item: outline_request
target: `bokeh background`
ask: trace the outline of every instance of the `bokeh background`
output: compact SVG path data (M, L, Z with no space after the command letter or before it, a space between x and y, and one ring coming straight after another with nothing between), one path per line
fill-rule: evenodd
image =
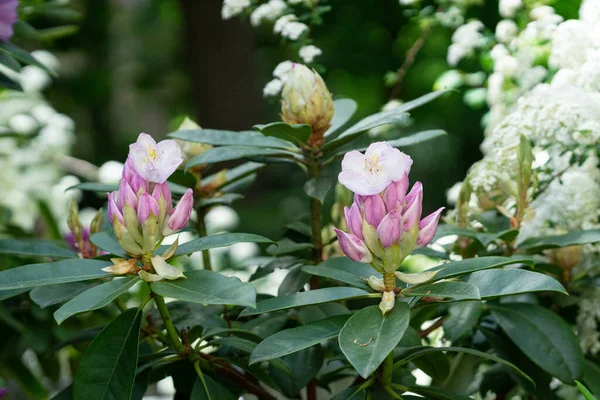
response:
M124 160L130 144L140 132L150 133L158 139L175 129L185 116L189 116L206 128L241 130L256 124L278 120L278 99L262 97L262 87L270 80L273 68L288 57L280 40L273 35L268 24L257 30L241 19L221 20L221 0L73 0L73 8L82 14L79 34L55 41L50 48L61 60L60 78L47 90L48 101L59 111L72 117L76 121L77 142L73 155L98 165L110 160ZM390 99L391 90L384 83L385 73L399 69L407 51L419 36L420 30L403 11L397 0L329 0L332 10L324 15L324 23L312 32L315 44L324 51L319 60L324 78L335 98L350 97L360 104L355 119L376 112ZM414 159L413 178L424 182L427 191L425 212L444 205L446 189L463 178L470 165L482 157L478 147L482 139L481 118L486 110L469 108L462 100L463 93L456 92L413 112L414 123L408 131L438 128L448 131L449 136L405 149ZM305 179L302 172L292 166L280 165L267 168L247 191L247 200L234 206L242 217L239 229L276 237L283 223L270 224L274 217L286 222L308 211L301 187ZM405 101L432 91L436 79L447 69L446 52L451 40L451 30L440 27L433 30L395 95ZM471 14L492 28L499 19L497 1L484 0L480 6L471 8ZM557 10L567 18L576 18L579 0L556 2ZM102 200L88 192L83 205L100 206Z

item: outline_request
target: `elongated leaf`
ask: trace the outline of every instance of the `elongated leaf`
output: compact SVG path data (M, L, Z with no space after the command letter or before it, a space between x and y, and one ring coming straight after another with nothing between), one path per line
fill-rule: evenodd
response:
M507 269L509 270L495 269L497 270L479 271L474 273L464 278L464 281L472 284L478 287L482 298L483 299L499 296L505 296L531 292L546 291L553 291L568 294L564 287L556 280L546 275L540 273L518 269Z
M331 135L346 124L351 119L355 112L357 108L357 104L354 100L350 99L339 99L334 101L334 114L332 119L330 128L325 132L324 136L327 137Z
M476 240L483 245L482 246L486 247L497 239L510 240L514 240L519 231L509 229L494 233L482 232L474 230L446 224L444 224L439 226L433 241L435 241L440 238L452 235L465 236Z
M217 197L207 198L201 198L197 203L197 207L207 207L217 205L229 205L233 204L233 202L244 198L244 196L240 194L236 193L226 193Z
M269 337L257 345L250 357L250 364L281 357L304 349L320 343L326 340L336 337L348 319L348 315L341 315L309 323L305 325L281 331Z
M342 146L357 137L362 133L370 129L375 127L392 123L402 123L408 120L408 115L407 111L411 110L427 103L435 99L449 91L436 91L420 97L411 101L407 102L392 110L380 112L367 117L363 119L345 131L337 138L327 143L323 147L323 151L328 152Z
M312 131L311 126L304 124L290 125L283 122L275 122L265 125L256 125L252 127L267 136L286 140L291 140L302 144L306 143Z
M449 314L443 324L444 332L448 339L454 342L472 330L483 312L483 304L479 301L466 301L464 302L459 302L451 303L448 307Z
M19 289L31 288L37 286L71 282L84 281L107 276L110 274L100 269L111 265L110 262L88 259L68 259L50 263L30 264L10 269L0 272L0 290Z
M204 304L254 306L256 301L256 292L253 286L249 283L245 283L236 277L227 277L215 272L204 270L198 270L185 273L187 279L180 279L172 281L165 281L152 283L151 288L153 292L166 297L172 297L183 301Z
M10 69L16 72L19 72L20 68L20 64L10 55L6 53L0 53L0 64L1 64Z
M46 66L33 57L30 53L23 49L11 43L0 43L0 51L8 54L22 62L26 64L33 65L44 70L53 76L56 76L56 72Z
M494 268L498 268L506 265L523 263L528 265L533 266L533 261L530 259L522 257L501 257L493 256L489 257L481 257L461 260L459 261L443 264L429 270L431 271L440 270L429 282L439 280L452 278L483 270Z
M179 245L175 253L175 256L186 255L205 250L233 245L233 244L242 242L263 243L274 243L273 241L265 237L258 235L246 233L224 233L220 234L215 234L196 239L183 244ZM160 246L156 253L161 254L168 249L169 246Z
M447 132L443 130L428 130L415 133L408 136L392 140L388 142L392 147L399 148L411 146L425 142L434 139L441 137L447 136Z
M497 305L487 304L497 322L517 346L535 363L541 368L566 383L570 383L577 379L580 379L583 373L583 356L578 341L570 327L564 320L554 313L537 305L520 303Z
M80 364L74 379L74 399L92 399L104 400L129 399L132 392L137 366L139 334L141 323L142 312L137 309L130 309L121 314L104 329L94 340L87 349L81 359Z
M472 400L471 397L456 393L451 392L446 389L435 388L431 386L427 387L419 386L407 386L408 391L424 396L428 399L435 400Z
M478 288L474 285L463 282L444 281L442 282L416 287L412 287L407 289L402 292L405 296L421 296L442 297L446 297L460 300L481 299Z
M68 258L72 258L76 256L74 252L64 247L51 242L47 242L36 239L2 239L0 242L0 254L39 257Z
M520 251L537 252L543 249L565 247L600 242L600 229L591 229L593 230L588 230L572 232L562 235L557 235L536 237L527 239L517 245Z
M189 160L185 165L186 170L197 165L215 163L225 161L258 157L283 157L292 158L297 156L297 154L292 152L281 149L267 148L263 147L241 146L223 146L209 149Z
M126 278L114 279L111 281L94 287L78 295L58 309L54 314L54 318L59 325L65 320L73 315L80 313L99 309L107 305L120 295L124 293L140 280L139 277L124 277Z
M244 131L238 132L210 129L193 129L191 130L180 130L173 132L168 135L173 138L191 142L195 142L212 145L225 146L248 146L287 149L295 149L296 147L290 142L273 137L264 137L261 133L254 131Z
M67 190L75 189L85 191L100 192L104 193L108 192L112 192L119 189L118 184L107 183L93 182L84 182L67 188Z
M588 360L584 360L584 368L583 381L590 390L596 395L600 395L600 366Z
M579 390L586 400L596 400L593 396L591 392L582 384L578 381L576 380L575 382Z
M220 173L216 173L203 178L202 183L204 184L211 183L212 186L214 186L214 190L218 190L227 185L229 185L247 177L255 173L261 169L265 167L265 164L253 162L247 162L236 167L229 169L225 170L225 179L222 183L220 180ZM212 185L211 181L215 180L215 179L219 178L219 185Z
M350 259L346 257L332 257L318 265L321 266L351 273L358 276L360 278L368 279L371 276L375 276L382 279L382 275L374 269L368 264L357 262Z
M346 322L339 335L339 342L341 350L360 375L365 379L378 368L383 361L394 349L400 341L408 326L410 315L408 304L403 302L396 302L393 309L383 316L379 307L375 305L364 308L356 313Z
M285 238L280 241L272 245L267 248L267 252L269 255L278 256L312 248L313 248L312 243L297 243L287 238Z
M336 181L334 177L320 176L321 177L311 179L304 184L304 191L309 197L317 199L321 203L323 203L326 196L329 191Z
M29 288L25 289L16 289L4 290L0 291L0 301L17 296L30 290L29 289Z
M61 284L40 286L31 289L30 296L31 300L43 308L62 303L93 287L95 283L83 282L73 282Z
M535 384L533 380L515 365L501 358L491 354L468 348L456 347L434 347L424 346L409 349L406 354L397 359L395 367L407 363L407 362L424 355L439 352L452 352L468 354L498 363L516 372L531 382Z
M127 254L122 248L118 242L113 232L106 231L102 231L94 234L90 237L91 242L97 247L110 253L124 258Z
M310 265L302 267L303 271L313 275L334 279L341 282L346 283L355 287L368 291L374 291L366 283L364 279L354 273L348 272L342 269L332 268L327 266L323 264L317 265Z
M11 77L8 76L3 73L0 73L0 87L3 87L12 90L18 91L22 91L22 88L21 83Z
M203 375L206 385L206 389L200 378L196 378L190 397L190 400L235 400L238 398L232 394L221 384L217 382L207 375Z
M300 307L308 305L324 303L346 299L364 297L368 297L369 293L363 290L355 288L337 287L328 288L313 290L306 292L302 292L287 296L268 299L258 303L255 308L245 308L239 316L247 316L291 308Z

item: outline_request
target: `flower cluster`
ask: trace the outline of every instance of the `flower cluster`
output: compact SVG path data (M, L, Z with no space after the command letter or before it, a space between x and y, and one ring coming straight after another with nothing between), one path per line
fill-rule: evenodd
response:
M443 207L421 219L423 192L422 183L416 182L408 192L409 183L408 176L413 160L407 155L392 147L386 142L377 142L370 145L364 154L354 150L346 154L342 162L342 170L338 178L340 183L355 193L354 201L351 207L344 208L347 232L335 228L341 250L352 260L370 264L378 271L384 274L384 280L371 277L368 282L372 287L385 293L381 307L384 313L389 310L394 298L396 277L408 283L417 283L421 278L426 279L431 278L430 274L417 277L396 272L402 262L416 246L425 246L434 238Z
M108 216L120 245L134 260L152 257L152 266L157 274L150 273L146 270L140 271L140 275L147 280L172 279L182 277L180 271L174 274L167 271L171 268L163 258L151 256L165 237L183 229L189 220L193 206L193 193L191 189L187 190L176 207L172 207L172 199L170 190L166 180L183 161L180 148L173 140L165 140L157 144L149 135L143 133L138 136L137 142L131 145L129 155L124 167L119 190L108 194ZM117 260L114 266L108 267L108 271L116 273L127 273L135 271L135 264L128 260Z

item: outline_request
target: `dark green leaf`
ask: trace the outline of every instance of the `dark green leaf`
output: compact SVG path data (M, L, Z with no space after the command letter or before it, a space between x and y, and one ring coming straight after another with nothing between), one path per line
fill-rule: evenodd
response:
M285 313L274 313L267 315L262 315L247 322L243 325L243 329L249 331L254 334L264 339L272 335L281 330L286 323L288 318Z
M203 237L179 245L175 253L175 256L187 255L192 253L215 248L229 246L241 242L266 243L273 243L273 241L262 236L248 233L224 233L220 234L216 234ZM169 246L160 246L156 253L161 254L168 249Z
M0 291L0 301L17 296L30 290L31 289L28 288L24 289L16 289L4 290Z
M330 128L325 132L324 136L327 137L334 133L348 122L354 114L357 108L357 104L354 100L350 99L339 99L334 101L334 114L332 119Z
M35 59L30 53L23 49L11 43L0 43L0 51L8 54L22 62L28 64L33 65L42 69L46 71L53 76L56 76L56 73Z
M67 190L77 189L84 191L100 192L104 193L108 192L112 192L118 190L118 184L107 183L93 182L84 182L67 188Z
M454 342L472 330L483 312L483 304L479 301L466 301L464 302L457 302L449 304L448 309L449 313L443 324L444 332L448 339Z
M286 237L275 244L273 244L266 249L267 253L273 256L278 256L295 252L312 248L314 246L310 243L296 243Z
M528 265L533 266L533 262L531 259L520 257L504 257L492 256L490 257L480 257L468 259L442 264L429 270L431 271L440 270L427 284L433 281L452 278L472 273L476 271L502 267L506 265L523 263Z
M19 72L20 68L20 64L10 55L6 53L0 53L0 63L9 69L10 69L16 72Z
M493 233L482 232L447 224L444 224L439 226L433 241L446 236L455 235L468 237L476 240L483 245L482 246L486 247L497 239L509 240L511 241L515 239L518 232L517 230L511 230L511 229Z
M407 289L402 292L405 296L420 296L443 297L448 297L457 300L461 300L480 299L480 294L478 288L474 285L463 282L444 281L444 282L412 287Z
M3 87L7 89L18 91L22 91L22 87L20 83L16 80L15 80L11 77L8 76L3 73L0 73L0 87Z
M219 146L245 146L262 147L284 149L295 149L296 147L290 142L273 137L267 137L256 131L243 131L239 132L210 129L193 129L191 130L180 130L173 132L168 135L173 138L187 141Z
M94 287L78 295L62 306L53 314L56 321L59 325L65 320L73 315L80 313L99 309L107 305L119 296L127 291L136 283L141 280L137 276L135 277L126 277L113 280Z
M31 300L43 308L53 305L59 304L71 299L81 293L95 285L94 283L84 282L71 282L73 283L68 283L52 285L38 286L31 290L30 295Z
M121 314L104 329L89 346L81 359L80 364L74 379L74 399L129 399L132 392L137 366L139 334L141 323L142 312L137 309L130 309Z
M208 391L208 395L204 386L200 378L196 379L190 396L190 400L235 400L238 398L232 394L222 385L214 380L208 375L204 374L204 378Z
M306 143L312 131L311 126L304 124L290 125L283 122L275 122L265 125L256 125L252 127L265 135L271 137L295 141L302 144Z
M332 257L318 265L321 266L351 273L361 278L367 279L371 276L375 276L382 279L382 275L374 269L368 264L354 261L346 257Z
M422 357L418 357L411 360L413 364L427 374L435 381L440 382L447 378L450 371L450 362L448 356L442 352L434 352Z
M233 202L244 198L244 196L240 194L236 193L226 193L217 197L207 198L202 198L196 203L198 207L207 207L217 205L229 205L233 204Z
M256 292L253 286L249 283L245 283L236 277L227 277L215 272L204 270L198 270L194 271L189 271L185 273L187 279L180 279L172 281L167 281L155 282L151 284L152 291L163 296L175 298L179 300L203 304L232 305L248 306L254 307L256 299Z
M281 149L267 148L263 147L241 146L224 146L209 149L202 153L193 157L185 165L186 170L197 165L215 163L225 161L258 157L283 157L292 158L298 156L298 154Z
M546 291L553 291L565 294L568 294L562 285L554 279L546 275L530 271L519 269L495 269L497 270L478 271L464 278L463 280L478 287L482 298L483 299L499 296L505 296L531 292Z
M303 307L298 313L298 321L303 325L313 322L331 317L342 315L350 315L351 313L349 309L345 306L341 304L337 303L325 303L325 304Z
M518 244L518 249L522 251L533 252L537 252L544 249L566 247L577 245L587 244L600 242L600 229L591 229L593 230L578 231L572 232L562 235L545 236L529 238Z
M293 294L300 291L310 280L310 275L302 271L301 265L290 268L288 273L283 280L280 285L278 289L278 296L284 296Z
M341 315L314 322L294 328L281 331L274 334L258 344L252 353L250 359L251 364L284 356L304 349L320 343L326 340L336 337L348 319L348 315Z
M97 247L110 253L122 257L126 257L127 253L123 250L116 238L115 234L111 231L103 231L93 234L90 238L91 242Z
M583 381L591 391L593 393L598 396L600 393L600 366L589 360L584 360L584 366Z
M325 263L318 265L309 265L303 267L303 271L313 275L329 278L342 282L367 291L373 291L362 277L342 269L328 267Z
M564 320L554 313L542 307L531 304L518 303L498 305L487 304L498 323L516 345L536 364L565 383L570 383L577 379L580 379L583 373L583 356L578 341L571 328Z
M394 350L408 327L410 317L409 304L397 301L393 309L383 316L379 307L375 305L364 308L356 313L346 322L339 335L339 342L341 350L360 375L366 379L374 372L388 355Z
M315 178L311 179L304 184L304 190L307 195L312 198L319 200L320 203L323 203L326 196L329 191L336 181L336 178L324 176L322 176Z
M283 357L282 360L288 367L289 373L275 369L272 365L269 369L270 374L282 389L285 395L292 398L299 398L299 391L303 388L317 375L323 364L323 353L320 348L312 347Z
M31 288L37 286L89 280L102 277L109 276L110 274L100 269L111 265L110 262L88 259L68 259L50 263L30 264L10 269L0 272L0 290L19 289Z
M347 299L365 297L370 294L366 291L355 288L337 287L328 288L313 290L306 292L302 292L291 295L264 300L258 303L255 308L245 308L239 316L249 316L269 312L315 304L318 304Z
M451 392L445 389L441 389L433 387L409 386L408 391L424 396L428 399L437 400L472 400L471 397Z
M329 400L365 400L366 396L366 391L357 387L350 387L338 393Z
M60 246L52 242L48 242L37 239L2 239L0 242L0 254L17 255L21 256L42 257L65 258L72 258L76 256L74 252L62 246Z

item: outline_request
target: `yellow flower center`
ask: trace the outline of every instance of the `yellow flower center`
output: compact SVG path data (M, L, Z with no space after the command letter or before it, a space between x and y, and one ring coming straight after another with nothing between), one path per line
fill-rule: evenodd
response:
M148 148L147 150L148 156L151 161L155 161L157 157L157 154L156 149L152 149Z
M379 164L379 156L377 155L373 155L369 158L365 158L365 163L364 170L372 175L379 175L383 173L384 169L383 165Z

